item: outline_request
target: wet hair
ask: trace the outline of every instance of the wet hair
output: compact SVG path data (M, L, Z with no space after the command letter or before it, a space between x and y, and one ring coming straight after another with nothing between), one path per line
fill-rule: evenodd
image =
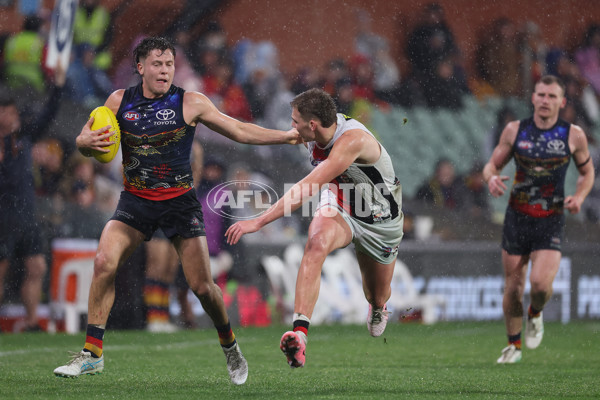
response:
M562 89L563 95L564 96L566 92L566 86L564 81L560 78L554 75L543 75L538 82L538 83L542 83L546 85L556 84Z
M296 108L303 119L307 121L311 119L315 119L319 120L324 128L328 128L335 123L337 118L336 113L337 111L335 103L333 99L328 93L321 89L313 88L297 95L291 102L291 106Z
M170 49L175 58L176 52L174 45L167 39L163 37L146 37L134 48L133 53L134 65L137 65L141 59L145 59L153 50L158 50L163 53Z

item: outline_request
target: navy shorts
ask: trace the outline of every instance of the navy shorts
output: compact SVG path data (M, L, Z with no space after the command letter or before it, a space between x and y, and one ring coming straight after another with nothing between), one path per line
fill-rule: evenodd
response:
M4 220L0 220L0 260L24 257L24 258L36 255L43 254L42 237L39 227L36 227L35 224L26 224L23 220L13 223L9 223Z
M565 219L563 214L539 218L529 216L516 211L512 207L508 206L506 211L503 231L502 248L512 255L527 255L534 251L547 249L561 251L561 247L564 235L564 229Z
M161 228L167 238L171 239L177 235L183 238L206 236L201 204L197 199L194 190L189 190L185 194L168 200L154 201L139 197L125 191L122 192L115 212L111 219L120 221L143 233L146 241L150 240L157 229Z

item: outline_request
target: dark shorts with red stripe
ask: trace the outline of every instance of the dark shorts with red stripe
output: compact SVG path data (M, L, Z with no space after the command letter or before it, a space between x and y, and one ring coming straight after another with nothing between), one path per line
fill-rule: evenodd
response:
M565 221L564 214L559 214L540 218L527 215L519 212L508 206L506 211L504 223L502 243L502 248L512 255L527 255L534 251L547 249L560 251L564 236L564 229Z
M158 201L150 200L136 196L126 191L122 192L115 212L111 219L120 221L143 233L146 241L150 240L157 229L161 228L167 238L171 239L177 235L183 238L206 236L201 205L192 189L180 196L171 199Z

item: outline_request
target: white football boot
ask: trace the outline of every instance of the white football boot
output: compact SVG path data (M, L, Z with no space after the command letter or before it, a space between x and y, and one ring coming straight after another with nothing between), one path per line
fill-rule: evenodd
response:
M237 385L241 385L245 383L247 379L248 375L248 364L241 351L237 342L236 344L229 348L223 348L224 353L226 357L227 363L227 367L232 383Z
M369 311L367 321L367 327L372 337L377 337L382 335L386 327L390 313L387 309L386 305L379 309L374 308L370 303L369 305Z
M71 352L71 360L65 365L59 367L54 370L54 375L61 377L77 377L81 375L88 374L92 375L101 373L104 368L104 360L103 355L99 358L92 357L91 353L83 350L78 353Z
M512 344L503 349L501 357L497 359L497 364L507 364L516 363L520 362L522 358L522 354L521 350L517 348Z
M525 337L525 344L528 348L533 349L537 348L540 344L543 338L544 331L543 320L543 316L541 311L539 316L534 318L528 318L526 322Z

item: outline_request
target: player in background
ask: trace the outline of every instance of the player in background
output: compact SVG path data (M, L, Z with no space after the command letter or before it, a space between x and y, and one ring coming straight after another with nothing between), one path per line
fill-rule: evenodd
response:
M543 77L535 86L531 99L534 109L532 118L509 122L504 129L489 161L483 169L484 179L487 183L489 191L494 197L502 196L507 189L505 182L510 177L499 175L504 167L513 157L516 164L516 172L505 216L502 243L502 260L505 278L503 308L508 339L508 346L502 350L498 363L515 363L521 361L521 332L523 321L523 298L529 261L531 261L530 283L531 287L525 334L525 345L534 350L541 342L544 332L542 310L552 294L552 284L559 267L565 220L564 209L573 214L578 213L594 182L594 171L585 133L581 128L559 119L559 113L566 103L564 83L557 77L549 75ZM564 189L566 173L572 157L579 173L574 195L565 196Z
M114 280L118 269L135 249L145 240L150 240L155 230L160 227L175 247L190 287L215 325L227 362L227 368L233 384L244 384L247 378L248 367L231 328L221 291L212 279L201 207L194 192L190 155L196 125L201 123L218 133L238 142L251 144L296 143L300 140L295 128L287 132L265 129L249 123L243 123L221 113L207 97L197 92L186 92L172 84L175 68L175 48L167 39L156 37L143 39L133 52L136 69L141 77L141 83L125 90L121 89L112 93L104 104L116 114L121 131L124 177L124 188L114 215L106 225L101 235L94 263L94 272L89 295L87 332L83 350L75 354L69 363L53 370L57 376L73 377L101 372L104 367L103 342L105 327L115 296ZM92 149L101 151L112 143L104 141L111 133L104 133L110 126L91 131L91 118L84 126L76 139L76 145L82 154L89 156Z
M391 283L399 244L403 235L403 222L401 186L396 176L388 153L363 124L342 114L336 113L336 106L330 95L319 89L311 89L296 96L292 103L292 126L299 132L309 151L314 170L296 184L265 212L255 219L237 222L226 231L229 244L236 244L244 234L255 232L267 224L297 209L307 200L322 189L319 204L309 227L308 238L297 277L293 323L293 330L284 333L280 342L280 347L292 368L303 367L305 363L305 352L310 321L319 293L322 266L328 254L337 249L354 243L363 281L363 288L369 307L367 326L371 336L381 336L386 326L389 313L385 305L391 294Z

